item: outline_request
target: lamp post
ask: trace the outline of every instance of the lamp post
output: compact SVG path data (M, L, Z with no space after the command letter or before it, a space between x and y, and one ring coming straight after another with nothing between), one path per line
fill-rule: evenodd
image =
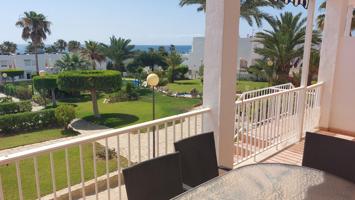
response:
M158 84L159 83L159 79L158 75L152 73L148 75L147 79L147 83L151 88L152 86L152 94L153 112L153 120L155 120L155 88ZM153 159L155 156L155 128L156 128L154 125L153 130Z
M42 70L39 71L39 76L42 77L44 77L46 75L46 71Z
M6 85L6 79L8 75L6 74L8 73L2 73L2 77L4 78L4 82Z

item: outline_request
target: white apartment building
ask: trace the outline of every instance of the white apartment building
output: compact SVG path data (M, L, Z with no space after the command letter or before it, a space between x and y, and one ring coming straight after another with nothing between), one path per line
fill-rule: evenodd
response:
M24 70L24 75L16 79L19 80L26 80L31 79L31 75L35 74L36 72L36 66L35 55L33 54L21 54L19 55L0 55L0 71L6 69L11 69L15 68ZM52 73L57 71L54 66L55 66L56 61L61 59L62 58L64 54L58 54L38 54L39 70L43 70L49 73ZM97 69L102 70L106 69L106 62L101 62L103 63L97 63Z
M196 78L198 75L199 69L201 65L203 65L204 52L205 42L205 38L203 37L194 37L193 40L191 53L184 55L185 59L184 64L188 66L190 71L190 78ZM251 37L247 37L249 38L240 38L239 43L239 59L238 66L236 66L238 69L239 75L247 74L245 70L247 68L253 64L255 60L256 59L260 56L256 54L253 49L256 47L257 43L253 42L253 38Z

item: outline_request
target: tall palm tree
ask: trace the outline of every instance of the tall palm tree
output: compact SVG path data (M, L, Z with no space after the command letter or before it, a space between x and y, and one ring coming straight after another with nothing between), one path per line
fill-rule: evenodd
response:
M171 83L174 83L175 79L175 71L176 67L177 67L182 64L183 60L182 56L181 56L174 48L166 58L165 56L165 61L170 68L171 66L171 77L169 77Z
M51 22L47 20L47 18L42 14L32 11L28 12L24 12L24 16L19 19L16 23L16 26L22 28L22 38L26 41L30 39L34 48L35 57L36 63L36 68L37 74L39 74L38 53L38 46L47 38L47 34L51 34L50 28Z
M283 8L284 4L280 2L276 2L272 0L239 0L241 1L240 8L240 14L241 18L245 19L250 26L252 26L255 22L258 27L262 26L262 20L265 19L269 19L272 17L261 9L265 7L279 8L277 9ZM180 0L180 6L193 5L199 5L198 9L196 10L201 11L206 11L206 0Z
M66 50L67 46L67 42L65 40L61 39L57 40L54 44L55 48L61 53L62 53Z
M103 47L100 43L93 41L85 41L85 48L81 51L82 55L91 60L92 64L93 70L96 70L96 62L101 63L107 59L103 53Z
M0 53L3 54L8 55L17 53L16 52L17 48L17 44L14 43L9 41L6 41L1 44L0 45Z
M56 61L55 66L56 67L62 72L63 71L83 70L88 70L89 65L90 67L90 62L83 58L78 54L76 53L70 54L66 53L61 59Z
M302 57L304 48L305 36L305 28L306 19L302 17L301 13L294 16L291 12L287 12L278 17L268 21L271 27L271 30L265 30L256 34L256 38L255 41L263 45L262 46L254 49L256 53L271 61L277 79L273 84L277 84L289 82L289 72L291 67L293 67L294 63ZM312 40L313 46L315 49L320 42L320 36L318 32L314 32L313 41Z
M119 69L119 68L124 66L124 61L134 56L134 52L133 51L135 46L130 44L132 40L128 39L120 38L115 38L117 37L113 36L110 38L110 42L109 46L105 45L104 50L105 55L112 60L115 69Z
M71 52L77 52L79 51L81 47L81 43L77 41L72 40L68 42L68 51Z
M324 1L319 7L319 12L322 13L318 15L317 20L317 26L320 31L323 31L325 22L325 13L326 9L327 1ZM353 16L351 26L351 30L354 31L355 31L355 9L353 12ZM352 35L352 33L349 34Z

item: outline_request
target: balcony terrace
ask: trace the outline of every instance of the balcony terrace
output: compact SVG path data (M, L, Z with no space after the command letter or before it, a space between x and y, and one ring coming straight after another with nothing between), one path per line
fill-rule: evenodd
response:
M173 142L203 132L213 131L215 135L218 161L221 165L235 168L252 163L265 162L287 163L297 165L301 165L304 142L303 138L306 131L322 131L321 133L354 140L355 126L354 127L355 98L353 92L354 56L353 56L355 40L344 33L348 28L350 15L347 9L353 9L355 1L328 0L325 26L318 83L307 87L308 68L307 64L303 65L301 87L294 87L290 84L246 93L235 102L235 83L236 65L237 46L238 42L239 1L231 0L207 0L205 69L204 80L203 107L190 112L127 127L74 138L60 142L0 156L0 166L17 175L12 187L16 187L17 194L9 194L9 188L4 186L7 174L0 174L0 200L9 197L20 200L30 198L23 195L32 190L38 199L126 199L122 169L157 156L165 155L174 151ZM309 62L310 47L315 1L310 0L306 39L304 64ZM96 158L96 152L99 145L104 147L103 158ZM43 161L45 155L48 168L40 170L38 163ZM115 148L117 156L110 157L110 150L106 147ZM56 176L56 171L64 171L65 177ZM33 170L31 174L22 173L25 168ZM84 156L84 151L93 152L88 156ZM61 162L55 162L55 157L61 157ZM90 171L84 171L86 165L90 165ZM104 170L98 171L98 165L103 166ZM349 136L332 133L338 131ZM44 188L43 181L50 182ZM49 172L44 178L43 171ZM77 155L73 156L74 149Z

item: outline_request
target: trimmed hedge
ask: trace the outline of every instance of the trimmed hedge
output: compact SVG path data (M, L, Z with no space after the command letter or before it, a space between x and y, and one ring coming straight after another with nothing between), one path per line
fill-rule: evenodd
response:
M87 91L94 90L107 92L111 92L119 90L121 86L122 82L122 78L120 72L109 70L103 70L105 71L97 70L87 70L83 71L72 71L64 72L59 74L57 83L60 90L67 91Z
M6 73L8 77L13 78L17 77L18 76L24 75L24 70L20 69L7 69L5 70L0 70L0 74Z
M55 115L55 109L46 109L48 110L44 110L36 112L29 112L13 114L0 116L0 128L3 133L8 134L16 132L23 132L37 129L48 128L56 127L58 126L57 121Z
M36 90L47 89L56 89L58 87L57 84L57 76L55 75L47 75L43 77L39 76L35 76L33 79L33 83L34 87Z
M21 113L26 112L30 112L32 109L32 105L30 101L23 101L19 102L14 102L4 103L0 103L0 115L9 114Z

